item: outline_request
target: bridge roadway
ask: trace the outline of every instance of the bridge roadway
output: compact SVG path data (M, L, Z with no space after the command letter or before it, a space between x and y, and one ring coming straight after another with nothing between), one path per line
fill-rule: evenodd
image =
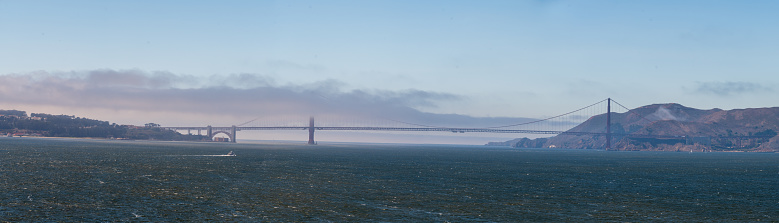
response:
M192 130L198 131L199 136L202 131L206 131L208 136L213 138L216 134L223 133L227 135L232 142L236 142L235 136L237 131L254 130L309 130L309 144L315 144L314 139L314 130L321 131L337 130L346 131L407 131L430 132L447 132L462 133L471 132L494 133L516 133L539 134L593 134L593 133L554 131L530 130L512 130L502 129L480 128L456 128L434 127L328 127L324 126L306 127L290 127L286 126L264 127L239 127L235 126L227 127L215 127L209 126L205 127L161 127L161 128L175 131L186 130L191 134ZM604 133L594 133L595 134L606 134Z
M456 133L475 132L507 133L519 133L542 134L594 134L592 133L576 132L554 131L528 130L513 130L501 129L479 128L457 128L435 127L324 127L316 126L314 130L336 130L359 131L409 131L432 132L452 132ZM249 130L307 130L311 127L294 127L279 126L275 127L210 127L214 131L232 131L233 128L238 131ZM207 130L209 127L163 127L161 128L172 130Z

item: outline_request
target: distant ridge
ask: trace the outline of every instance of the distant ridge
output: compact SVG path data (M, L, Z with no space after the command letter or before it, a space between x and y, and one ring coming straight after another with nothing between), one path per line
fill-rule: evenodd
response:
M646 105L623 113L612 113L612 150L631 151L734 151L757 152L779 152L779 137L777 133L779 129L779 107L767 108L754 108L727 110L717 109L703 110L687 107L675 103ZM512 140L502 143L491 143L487 145L505 145L523 148L550 148L548 147L579 149L605 149L606 137L601 135L568 135L564 134L549 138L529 139L525 138ZM571 129L572 132L605 132L606 122L606 115L602 114L591 118L583 123ZM626 134L665 136L678 136L666 138L637 137L625 136Z

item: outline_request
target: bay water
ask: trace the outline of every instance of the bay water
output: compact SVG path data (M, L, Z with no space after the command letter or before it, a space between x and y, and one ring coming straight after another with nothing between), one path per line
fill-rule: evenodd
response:
M479 146L323 143L313 146L285 143L248 144L24 138L0 138L0 222L111 222L122 221L145 222L176 221L261 222L462 222L637 221L642 222L665 221L779 221L779 153L618 152L591 150L537 149ZM233 150L238 156L221 156Z

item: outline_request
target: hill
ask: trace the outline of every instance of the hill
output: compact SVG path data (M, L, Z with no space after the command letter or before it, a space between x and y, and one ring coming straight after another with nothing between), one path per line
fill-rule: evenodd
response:
M718 109L702 110L671 103L672 104L657 104L640 107L624 113L612 113L611 129L613 134L612 143L612 150L633 151L643 150L656 151L739 151L762 152L779 152L779 137L776 132L779 128L779 107L769 108L756 108L725 110ZM550 138L528 139L516 139L505 143L515 147L537 147L546 148L550 147L580 149L602 149L606 147L606 135L584 135L562 134ZM571 132L605 132L606 126L606 113L591 118L583 123L569 130ZM650 135L655 137L643 137L639 135Z
M109 124L110 122L78 117L67 115L54 115L38 113L32 113L28 117L26 111L10 110L0 110L0 136L23 136L66 137L114 138L125 139L152 140L181 141L203 141L209 138L205 136L191 135L184 135L174 131L162 129L153 123L149 123L144 126L140 126Z

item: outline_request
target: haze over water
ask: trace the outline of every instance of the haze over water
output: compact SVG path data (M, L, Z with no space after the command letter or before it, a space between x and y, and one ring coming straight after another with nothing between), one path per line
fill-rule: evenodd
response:
M310 146L287 144L247 144L140 142L58 139L1 138L0 146L0 221L219 221L342 222L346 221L441 222L484 221L488 222L533 221L777 221L779 214L776 185L779 181L778 154L738 153L613 152L582 150L517 149L500 147L433 145L338 144ZM235 151L236 157L218 156L230 151Z

